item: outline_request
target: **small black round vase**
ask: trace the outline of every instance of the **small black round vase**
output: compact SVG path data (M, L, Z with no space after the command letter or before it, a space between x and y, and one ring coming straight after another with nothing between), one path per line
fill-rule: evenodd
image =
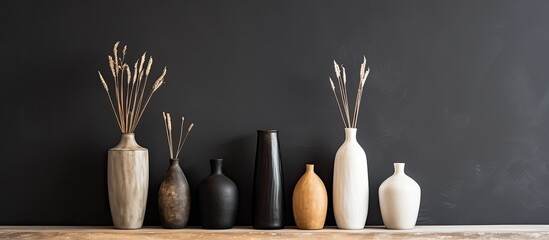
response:
M201 222L203 228L208 229L224 229L233 228L237 212L238 204L238 192L236 184L222 173L222 163L223 159L210 159L211 169L211 174L199 184L197 192L197 197L199 209L199 214Z

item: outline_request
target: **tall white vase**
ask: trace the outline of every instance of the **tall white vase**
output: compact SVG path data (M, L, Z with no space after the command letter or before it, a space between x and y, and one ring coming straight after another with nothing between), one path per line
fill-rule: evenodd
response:
M345 128L345 141L336 153L334 164L333 185L333 206L336 223L338 228L345 229L363 229L365 225L368 213L369 193L368 172L366 155L363 149L356 140L357 128Z
M137 229L142 227L146 207L149 177L149 171L148 150L138 145L136 141L133 133L122 134L120 143L115 147L109 150L108 155L108 191L111 214L115 229Z
M421 192L420 186L411 178L404 173L405 163L394 163L394 174L387 179L380 185L379 192L379 200L382 217L385 227L391 229L410 229L414 227L416 223L419 211Z

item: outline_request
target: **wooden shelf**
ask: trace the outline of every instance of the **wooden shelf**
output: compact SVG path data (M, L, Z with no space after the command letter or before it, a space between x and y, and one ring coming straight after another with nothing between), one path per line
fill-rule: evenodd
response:
M256 230L249 227L240 227L224 230L206 230L199 228L190 228L171 230L158 227L147 227L136 230L118 230L108 226L103 227L83 226L0 226L0 239L81 239L85 240L92 239L142 239L146 240L161 239L221 239L225 240L240 239L358 239L480 239L549 239L549 225L470 225L462 226L452 225L450 226L419 226L410 230L388 230L381 227L370 227L360 230L341 230L334 227L329 227L322 230L301 230L294 228L288 228L280 230Z

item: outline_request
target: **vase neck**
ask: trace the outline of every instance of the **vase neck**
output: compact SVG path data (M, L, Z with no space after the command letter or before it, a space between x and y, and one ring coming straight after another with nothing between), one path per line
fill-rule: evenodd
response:
M179 159L170 159L170 166L172 166L179 165Z
M306 173L314 173L314 164L306 164Z
M345 128L345 141L348 142L355 142L357 141L356 138L357 129L355 128Z
M210 160L211 170L211 174L222 174L222 163L223 159L212 159Z
M395 176L397 174L405 174L404 170L405 166L405 163L394 163L394 172Z
M116 148L129 149L136 148L140 148L142 147L138 145L135 139L135 134L133 133L122 133L120 141Z
M258 137L259 137L263 139L276 139L278 134L278 130L257 130Z

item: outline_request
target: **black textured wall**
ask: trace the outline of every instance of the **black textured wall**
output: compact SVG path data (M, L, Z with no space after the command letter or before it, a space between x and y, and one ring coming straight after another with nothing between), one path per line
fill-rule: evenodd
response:
M486 1L316 1L1 1L1 71L2 137L0 164L0 224L111 225L107 194L106 171L106 152L120 140L116 124L96 71L109 71L106 57L117 39L129 46L129 58L133 61L145 51L155 57L154 74L159 74L163 66L168 66L167 82L153 98L136 132L138 142L150 150L150 190L145 225L158 225L157 196L158 186L169 163L161 112L168 111L197 123L182 154L182 166L194 191L199 182L209 174L209 158L226 158L224 172L238 184L241 196L237 225L251 225L251 190L257 128L279 129L286 187L287 223L293 224L290 201L293 188L308 162L316 163L316 169L331 194L333 156L343 140L343 126L328 82L334 58L346 65L355 85L362 54L366 54L372 71L366 86L358 128L358 139L368 155L371 198L368 224L382 225L377 198L377 188L392 172L392 162L406 162L407 173L423 187L419 224L450 224L549 223L549 59L549 2L500 0ZM193 208L190 225L199 225L197 214ZM326 224L335 225L331 207Z

